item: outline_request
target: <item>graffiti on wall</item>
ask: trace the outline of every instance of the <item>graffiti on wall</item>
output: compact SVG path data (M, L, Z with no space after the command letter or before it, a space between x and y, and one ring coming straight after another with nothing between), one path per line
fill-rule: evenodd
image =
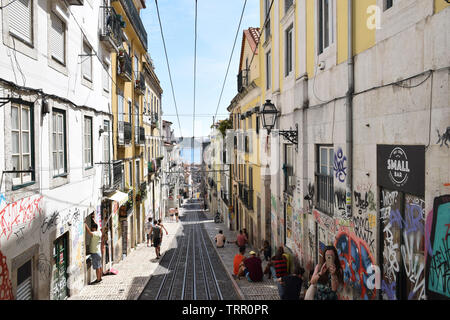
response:
M382 206L380 210L380 218L382 222L384 247L383 252L383 263L382 294L384 299L393 300L401 298L412 300L425 299L424 241L425 237L425 230L424 226L425 216L425 204L424 200L418 197L406 194L403 199L402 195L396 191L392 191L382 190ZM398 297L397 292L400 285L399 280L406 289L406 295L403 297ZM400 273L400 269L403 265L404 273L404 277Z
M341 183L345 182L345 181L347 174L347 168L345 165L345 161L346 163L347 159L343 152L342 148L339 147L337 151L334 155L334 168L335 176Z
M310 214L313 206L314 194L314 185L310 183L308 183L308 186L307 193L305 196L305 200L307 200L307 206L306 211Z
M0 252L0 300L12 300L14 299L12 291L12 286L10 278L6 260L6 256L3 255L1 251Z
M346 204L346 190L341 188L336 188L334 191L334 203L335 213L338 218L340 218L345 219L350 217L347 215Z
M41 201L44 196L30 196L9 204L5 205L0 211L0 240L3 238L9 240L11 236L14 232L15 228L25 225L28 227L30 226L32 221L40 216L42 211L41 208Z
M347 228L342 228L339 232L336 238L335 244L344 273L344 284L356 290L359 294L361 299L367 300L376 299L375 277L376 279L374 264L375 261L367 244L364 240L349 232Z
M427 274L426 291L428 296L432 298L450 299L450 195L445 195L434 199L433 211L430 212L431 218L430 249L429 247L427 258Z
M450 145L446 142L450 142L450 125L442 135L440 134L439 130L437 130L438 138L439 138L437 142L435 143L437 144L441 143L440 146L441 147L442 147L444 143L447 147L448 148L450 148Z

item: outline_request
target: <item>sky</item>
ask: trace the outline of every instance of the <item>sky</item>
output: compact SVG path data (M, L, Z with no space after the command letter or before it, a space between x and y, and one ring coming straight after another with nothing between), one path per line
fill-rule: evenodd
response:
M146 9L141 10L141 18L148 35L148 51L155 66L155 71L160 81L163 92L162 103L163 119L171 121L175 136L191 137L208 136L217 107L242 10L245 0L197 0L197 45L195 111L195 126L193 122L194 104L194 68L195 0L159 0L158 4L173 84L180 123L179 127L177 118L156 8L155 0L146 0ZM247 0L244 14L240 28L225 86L217 113L217 120L228 118L227 108L237 92L237 78L243 30L252 27L259 27L259 0Z

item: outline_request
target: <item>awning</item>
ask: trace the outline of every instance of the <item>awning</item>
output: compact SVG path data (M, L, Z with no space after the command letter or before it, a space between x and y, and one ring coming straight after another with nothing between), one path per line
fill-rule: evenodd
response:
M120 206L121 206L128 201L128 194L120 191L116 191L114 194L107 198L109 199L113 201L119 202L118 203L120 208Z

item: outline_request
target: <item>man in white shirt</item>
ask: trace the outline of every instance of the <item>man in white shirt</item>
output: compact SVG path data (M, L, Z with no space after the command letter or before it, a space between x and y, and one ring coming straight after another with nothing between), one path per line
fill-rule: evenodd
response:
M226 237L224 235L222 230L219 230L219 233L215 236L215 240L217 248L223 248L226 240Z
M98 229L98 225L94 223L91 225L92 231L91 230L85 222L86 231L90 234L91 238L90 243L90 251L92 260L92 264L93 268L96 272L97 279L92 284L98 283L102 281L102 262L101 251L100 246L102 238L102 233Z

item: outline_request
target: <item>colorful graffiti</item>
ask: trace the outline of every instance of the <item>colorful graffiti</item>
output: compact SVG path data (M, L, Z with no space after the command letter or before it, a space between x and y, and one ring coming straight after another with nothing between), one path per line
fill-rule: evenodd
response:
M0 300L12 300L14 299L12 291L12 286L6 261L6 256L3 255L1 251L0 252Z
M424 248L425 230L424 226L425 216L425 201L419 197L408 195L403 195L396 191L391 192L386 190L382 190L382 206L380 210L380 218L382 222L384 247L383 252L383 265L382 292L383 298L391 300L404 299L414 300L425 299L425 277ZM405 289L400 298L398 295L398 287L403 285ZM403 266L404 274L401 274L401 266Z
M343 152L340 146L334 156L334 167L335 175L338 180L343 183L345 181L347 174L346 170L345 163L347 159Z
M0 239L3 237L8 240L13 233L15 227L26 224L30 225L33 220L41 215L41 201L43 198L43 196L31 196L6 205L0 211Z
M450 299L450 211L450 195L446 195L435 198L432 212L431 213L431 224L430 242L431 247L428 249L427 262L427 274L426 291L428 297L442 299Z
M342 228L337 235L335 243L344 273L344 282L346 286L350 286L358 291L360 295L360 298L364 300L371 300L376 298L375 277L375 268L374 259L365 241L359 238L354 234L349 232L346 228Z

